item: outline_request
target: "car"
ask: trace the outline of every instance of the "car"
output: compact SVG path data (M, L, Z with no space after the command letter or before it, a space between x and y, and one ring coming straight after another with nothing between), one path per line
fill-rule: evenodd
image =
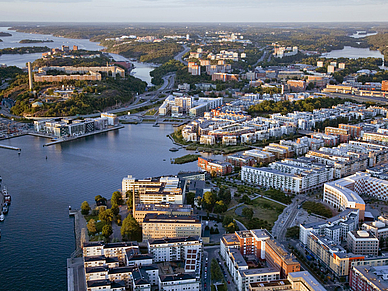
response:
M228 284L230 284L230 281L228 281Z

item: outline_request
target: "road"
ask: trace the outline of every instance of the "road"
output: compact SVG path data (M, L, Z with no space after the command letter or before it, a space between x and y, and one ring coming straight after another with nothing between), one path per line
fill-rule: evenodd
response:
M278 219L275 223L272 229L272 234L279 242L284 243L286 242L286 237L285 239L286 232L289 227L296 217L299 211L298 206L299 204L303 203L304 199L297 196L293 199L293 200L292 204L291 204L284 209L283 213L279 215Z
M339 93L325 93L332 97L337 97L345 99L350 98L348 99L352 99L358 102L373 102L380 103L383 105L387 105L388 103L388 98L380 97L363 96L347 94Z
M183 55L190 51L190 48L185 45L183 45L184 49L184 50L175 56L174 59L181 62L182 63L186 66L188 65L188 62L183 60L182 59Z
M203 280L203 285L202 283L203 290L208 291L206 290L211 290L210 266L212 258L213 259L218 259L221 263L220 265L221 269L225 275L224 276L225 281L231 283L227 283L228 291L233 291L237 290L236 285L235 285L233 280L224 264L224 261L219 254L220 246L216 245L218 246L208 246L204 247L204 258L203 269L204 271L206 267L207 269L207 273L206 280ZM208 258L207 264L207 268L206 265L206 258ZM206 289L204 286L206 282ZM204 275L202 278L205 279Z

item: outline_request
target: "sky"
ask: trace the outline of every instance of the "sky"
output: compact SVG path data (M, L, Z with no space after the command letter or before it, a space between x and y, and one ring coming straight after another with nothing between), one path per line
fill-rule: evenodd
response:
M0 0L0 21L69 22L365 22L388 21L388 0L240 0L112 0Z

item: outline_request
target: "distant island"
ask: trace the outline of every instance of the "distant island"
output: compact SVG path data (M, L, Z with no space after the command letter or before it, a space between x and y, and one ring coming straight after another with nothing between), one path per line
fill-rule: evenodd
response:
M12 34L4 32L0 32L0 36L4 37L11 36L12 36Z
M0 49L0 55L5 54L20 54L37 53L41 53L45 52L50 51L50 47L49 49L46 45L45 47L28 47L10 48Z
M26 39L22 39L24 40L20 40L19 43L42 43L53 42L53 40L36 40Z

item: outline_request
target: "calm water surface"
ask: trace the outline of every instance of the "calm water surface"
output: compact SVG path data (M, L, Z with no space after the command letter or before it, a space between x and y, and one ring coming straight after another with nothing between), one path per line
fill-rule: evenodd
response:
M356 48L348 46L346 46L341 50L334 50L330 52L322 54L323 57L328 58L350 58L354 59L361 58L366 58L370 57L375 58L384 58L380 51L376 50L371 50L368 48Z
M12 197L12 205L4 222L0 223L2 234L0 241L0 290L66 290L66 259L75 249L73 219L68 217L68 206L79 207L84 200L92 204L96 195L110 197L115 190L120 189L122 178L130 174L138 178L174 174L184 170L197 171L197 162L181 165L172 165L169 158L180 157L188 152L182 149L173 153L168 150L174 145L166 136L174 130L171 126L161 126L156 128L148 124L140 125L129 125L118 131L102 134L72 142L49 147L41 147L49 140L30 136L0 141L0 144L16 146L22 149L20 157L15 151L0 149L0 174L3 178L3 185L7 186Z

